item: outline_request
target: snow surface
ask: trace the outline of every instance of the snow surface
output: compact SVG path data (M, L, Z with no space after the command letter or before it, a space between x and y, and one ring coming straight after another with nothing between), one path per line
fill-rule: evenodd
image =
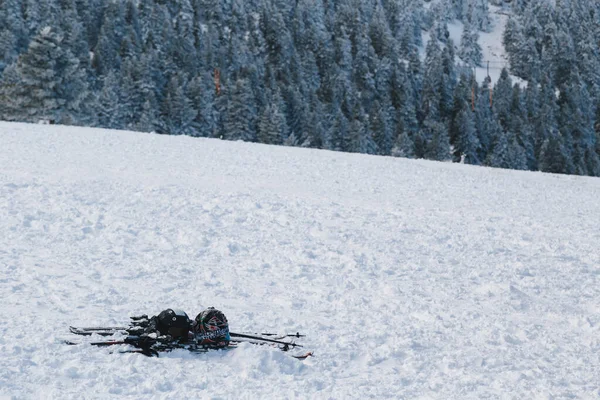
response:
M517 399L598 398L600 369L600 179L503 170L452 164L213 140L69 127L0 123L0 398L5 399L276 399ZM127 325L129 315L158 312L169 307L185 309L192 316L208 305L224 310L234 332L305 332L304 345L316 355L302 362L273 348L244 345L233 351L196 355L177 350L160 358L111 353L111 349L64 345L69 325Z
M489 15L492 26L490 32L486 32L478 31L479 37L478 42L482 49L482 66L474 68L475 78L481 84L488 75L493 85L499 80L503 68L510 70L510 63L503 44L503 36L510 13L510 9L506 9L501 7L489 5ZM454 20L448 23L448 32L455 45L457 53L460 46L464 25L461 21ZM430 38L430 34L426 31L423 35L423 43L425 43L421 50L421 56L424 60L426 44ZM513 75L510 75L513 83L517 83L522 87L527 86L527 81ZM456 62L460 65L465 65L457 55Z
M489 15L492 23L492 28L490 32L486 32L478 31L479 37L478 42L482 49L482 67L475 68L475 76L478 82L482 83L486 76L489 76L493 84L497 82L503 68L509 68L510 66L506 52L503 45L503 36L506 24L508 20L508 14L501 7L491 6ZM451 37L458 49L460 45L464 26L462 22L456 20L448 24L448 29ZM461 62L459 56L456 61ZM521 84L523 83L517 79Z

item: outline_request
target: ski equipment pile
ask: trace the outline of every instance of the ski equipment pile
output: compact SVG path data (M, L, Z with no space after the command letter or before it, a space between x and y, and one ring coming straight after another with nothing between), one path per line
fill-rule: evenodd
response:
M306 336L299 333L279 335L272 333L249 334L229 332L232 339L226 347L212 347L188 341L184 342L168 341L160 337L153 338L146 336L141 336L146 318L142 317L132 317L133 323L130 327L117 326L105 327L70 327L70 332L75 335L86 336L98 335L107 337L119 334L128 336L119 339L93 342L77 342L66 340L65 344L72 345L87 344L100 347L123 345L130 345L136 349L121 351L123 353L139 353L148 356L154 356L158 357L160 352L167 352L177 349L184 349L194 353L203 353L214 350L227 350L236 348L238 344L244 342L256 345L264 345L275 346L281 350L286 352L297 347L304 347L294 342L282 340L290 337L299 338ZM291 356L297 359L303 360L313 355L312 351L301 354Z

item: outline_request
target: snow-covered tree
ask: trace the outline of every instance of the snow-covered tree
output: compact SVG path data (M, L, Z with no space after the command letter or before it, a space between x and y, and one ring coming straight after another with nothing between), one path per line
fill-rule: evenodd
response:
M393 147L391 151L391 155L395 157L415 158L414 143L406 131L401 131L397 136L396 140Z
M459 135L457 139L455 150L460 156L462 162L469 164L477 165L481 164L481 160L479 159L480 149L480 144L475 129L474 114L465 106L458 116L458 121Z
M512 133L503 133L498 125L498 133L495 139L492 153L490 153L487 163L487 165L499 168L523 170L527 170L527 161L524 149L521 146L517 141L516 136Z
M474 29L486 32L490 32L492 27L491 20L489 14L489 9L488 0L475 0L470 3L469 6L470 15L468 17L469 22Z
M438 161L451 161L450 146L447 127L442 123L431 120L426 120L424 123L425 139L426 137L425 148L425 158Z
M284 112L281 109L283 105L283 101L279 93L276 92L269 101L259 117L258 126L258 140L260 143L271 144L281 144L288 138L287 123ZM291 145L297 144L297 136L295 136L296 140L292 140L288 143Z
M26 52L20 56L9 78L4 80L1 85L2 99L4 106L4 118L12 120L35 122L45 120L60 123L76 124L81 113L82 102L89 94L84 70L79 66L79 61L69 50L64 48L62 42L62 37L50 27L45 27L37 36L33 38Z
M234 140L255 141L257 132L256 127L257 117L258 117L253 93L250 85L248 79L240 78L236 82L232 92L228 94L228 100L224 114L224 127L223 138L230 140Z
M213 75L209 73L205 73L197 76L190 80L187 90L187 94L196 112L196 116L193 122L193 131L192 136L211 137L218 137L218 124L219 118L216 107L216 92Z
M483 58L482 49L478 42L479 34L472 28L470 23L466 23L464 26L458 55L466 65L471 67L480 66Z
M192 101L187 97L185 89L187 84L187 80L185 76L180 74L176 74L171 79L166 88L166 94L161 105L161 111L162 133L174 135L194 135L194 121L198 113L193 106Z
M373 104L370 121L370 131L372 134L373 139L377 145L378 153L384 155L390 155L393 144L393 136L391 115L390 110L391 106L387 103L382 104L376 100Z
M98 99L96 112L100 126L107 128L116 129L125 128L125 106L120 99L122 98L120 81L119 79L114 71L110 71L103 79L102 86Z

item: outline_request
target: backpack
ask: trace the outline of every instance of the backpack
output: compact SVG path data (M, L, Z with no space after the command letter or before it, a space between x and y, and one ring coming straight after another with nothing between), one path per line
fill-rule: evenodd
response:
M166 309L156 316L152 317L148 327L145 331L145 333L151 333L155 332L159 334L159 336L170 336L172 339L187 340L191 324L191 322L188 316L184 311L171 309Z

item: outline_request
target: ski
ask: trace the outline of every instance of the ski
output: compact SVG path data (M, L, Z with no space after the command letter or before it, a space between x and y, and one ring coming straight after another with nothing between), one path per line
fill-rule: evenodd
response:
M64 340L63 343L69 345L74 345L89 344L87 345L102 347L107 346L128 344L136 346L140 346L138 342L139 338L135 336L129 336L122 340L113 340L90 342L76 342L69 340ZM304 347L295 343L277 342L275 341L274 343L261 341L245 340L232 340L229 342L235 345L239 343L249 343L255 345L268 345L279 344L278 348L283 351L288 351L290 347ZM183 348L186 346L198 346L197 344L191 343L165 343L164 346L172 346L175 348ZM161 342L156 341L152 344L161 344Z
M107 331L111 330L116 331L124 331L130 328L128 327L119 326L109 327L78 327L70 326L71 331L72 330L89 332L98 331Z
M248 333L243 333L246 335L269 336L268 337L276 336L277 338L275 339L282 339L288 337L294 337L298 338L305 337L307 336L298 332L294 334L287 334L267 333L252 333L254 334Z
M72 334L84 336L91 336L96 335L108 337L118 334L124 334L129 335L122 339L109 340L103 341L87 342L91 346L103 347L119 345L130 345L137 348L133 350L119 351L129 353L139 353L148 356L158 356L160 352L167 352L178 348L185 349L192 352L206 352L214 349L201 346L195 343L180 343L162 342L159 340L153 340L150 342L141 342L138 334L142 333L143 327L135 323L131 327L114 326L103 327L99 326L91 327L78 327L70 326L69 329ZM282 351L286 352L294 348L303 346L294 342L281 340L290 337L302 338L306 336L299 333L283 335L272 333L249 334L230 332L232 339L227 349L234 347L240 343L249 343L255 345L267 345L276 347ZM303 360L313 355L312 351L298 355L292 355L295 359ZM71 345L85 344L85 341L80 343L67 340L64 343Z
M98 342L77 342L69 340L64 340L63 343L69 345L82 345L86 344L88 345L101 347L117 345L132 344L134 344L124 340L100 341Z
M112 328L77 328L70 326L69 329L71 333L78 335L86 336L90 336L96 334L102 336L111 336L117 333L121 332L125 332L126 330L119 327L118 329Z
M155 342L149 345L140 347L139 338L132 335L132 337L128 337L123 340L114 340L94 342L75 342L68 340L63 341L64 344L71 345L81 345L85 344L98 347L106 347L122 345L131 345L137 349L118 351L120 353L139 353L150 357L154 356L159 357L160 352L169 352L176 349L183 349L195 353L204 353L216 350L228 350L236 348L239 343L249 343L255 345L269 345L269 343L252 341L232 341L225 347L209 347L198 345L194 343L165 343ZM291 356L299 360L304 360L313 355L313 351L298 355ZM278 347L281 351L289 351L288 346Z

